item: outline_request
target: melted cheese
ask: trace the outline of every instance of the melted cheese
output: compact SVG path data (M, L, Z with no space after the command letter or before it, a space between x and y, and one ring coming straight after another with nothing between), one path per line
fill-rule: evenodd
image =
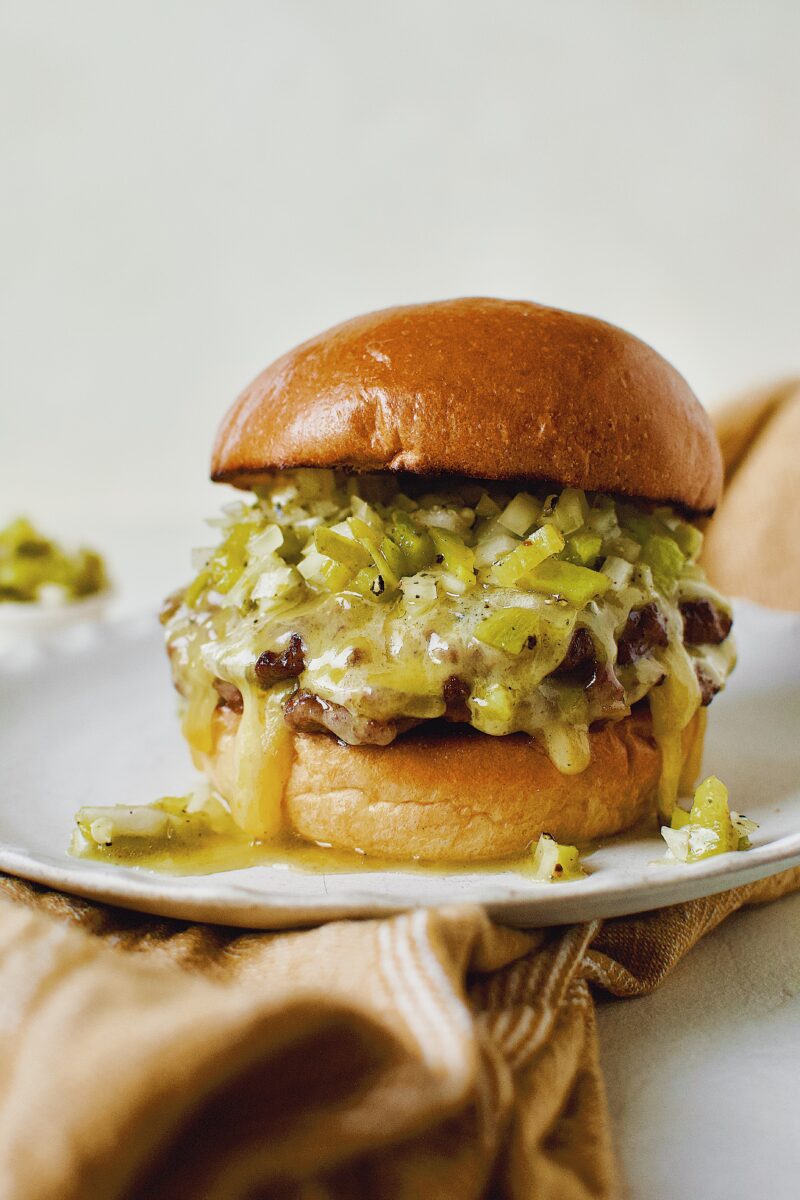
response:
M658 653L658 659L665 668L666 676L662 684L650 691L649 700L653 723L653 732L662 754L662 768L658 791L659 813L668 820L677 802L683 762L682 734L699 708L701 699L699 686L690 656L681 642L671 641L668 647Z
M283 798L292 763L293 745L291 732L283 719L283 704L292 687L278 685L266 693L253 685L243 684L243 713L236 733L235 748L235 767L236 791L230 798L231 813L238 827L252 836L269 838L277 836L283 825Z

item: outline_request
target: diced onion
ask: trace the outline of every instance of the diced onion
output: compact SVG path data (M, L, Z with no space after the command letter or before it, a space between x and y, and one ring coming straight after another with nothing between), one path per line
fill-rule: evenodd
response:
M569 534L580 528L585 524L589 511L584 492L580 489L566 488L558 499L555 510L556 523L564 534Z
M475 515L474 510L467 508L456 509L446 508L442 506L434 506L427 509L419 509L415 514L415 518L419 524L431 529L438 529L462 535L473 525Z
M477 543L475 550L475 566L479 569L493 565L504 555L510 553L519 543L517 539L509 534L500 533Z
M256 600L273 598L290 588L297 580L297 572L289 565L276 565L275 567L261 574L251 593L251 599Z
M610 556L605 560L601 572L609 578L613 587L619 589L625 587L630 581L633 575L633 565L622 558Z
M274 524L270 524L256 537L251 539L248 545L248 552L251 557L256 558L272 556L282 545L284 540L284 536L280 528Z
M357 495L353 495L351 502L353 515L378 532L383 533L383 523L379 515L373 508Z
M475 507L476 514L480 517L494 517L501 511L499 506L485 491L478 501Z
M155 838L163 835L169 824L169 814L148 805L129 807L119 805L104 807L85 807L78 810L77 819L84 832L88 831L92 840L99 844L110 843L113 839L122 837L145 838Z
M730 816L732 825L739 837L745 839L749 838L749 834L757 831L759 827L758 823L739 814L732 810Z
M298 565L296 569L303 578L310 581L321 576L322 569L329 560L315 549L317 548L311 548Z
M519 492L497 518L498 523L513 533L521 537L525 535L536 522L541 512L541 506L529 493Z
M422 604L435 602L437 598L437 592L436 581L431 575L420 573L415 575L404 577L400 583L400 587L407 602L411 604L418 602Z
M406 576L400 582L400 588L403 595L405 606L408 611L416 615L421 615L432 609L438 600L438 592L435 577L424 573L419 573L412 576Z
M678 862L687 862L689 854L689 836L687 827L685 825L678 829L673 829L668 826L661 826L661 834L667 845L669 855Z
M585 877L585 873L580 864L579 852L576 847L557 843L549 834L543 833L538 840L533 853L532 872L535 878L545 881L575 880Z
M678 861L689 863L727 852L747 849L749 845L749 833L758 828L757 824L729 810L727 787L718 779L711 775L697 787L690 813L678 807L673 810L669 826L662 827L661 833L668 846L668 856Z
M441 578L445 591L452 595L463 595L474 585L467 580L450 572L443 571Z

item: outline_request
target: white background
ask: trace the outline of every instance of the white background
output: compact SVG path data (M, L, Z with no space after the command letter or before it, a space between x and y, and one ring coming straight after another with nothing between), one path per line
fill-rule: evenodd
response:
M93 538L108 552L126 608L154 601L188 573L188 546L220 499L204 480L210 443L222 411L247 380L282 350L340 319L382 305L472 293L533 298L602 315L639 333L672 359L710 407L728 394L799 370L800 6L792 0L625 1L303 0L276 2L3 0L0 10L0 519L28 510L50 531ZM794 903L739 920L697 953L657 997L603 1010L610 1092L634 1195L661 1199L690 1193L708 1197L794 1194L784 1174L798 1163L786 1121L796 1119L797 1089L781 1064L797 1059L797 963L775 968Z
M3 0L0 16L0 304L0 517L20 507L82 531L97 506L122 518L210 513L219 501L204 481L210 442L223 411L241 387L274 356L327 325L376 306L471 293L533 298L602 315L637 332L673 360L708 405L734 390L799 369L800 4L781 2L598 2L310 0L276 2Z

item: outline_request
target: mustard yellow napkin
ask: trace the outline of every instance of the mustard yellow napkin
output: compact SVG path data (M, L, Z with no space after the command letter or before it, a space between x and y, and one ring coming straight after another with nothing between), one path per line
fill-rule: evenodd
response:
M695 942L741 905L772 899L800 886L800 869L725 894L643 916L532 934L500 928L475 906L424 910L381 921L337 923L303 933L264 935L146 919L4 879L0 906L0 1175L4 1200L254 1200L360 1200L496 1197L581 1200L618 1194L589 982L619 996L641 995L657 985Z
M722 895L635 917L529 934L498 927L476 906L416 911L389 920L335 923L312 931L271 935L152 920L0 877L0 1195L9 1200L462 1200L485 1196L497 1200L610 1200L618 1194L608 1117L599 1067L591 986L624 998L653 990L699 939L742 905L771 900L800 887L800 869ZM723 587L764 600L758 575L773 564L767 602L800 609L800 541L790 538L795 514L784 503L796 495L799 408L796 385L774 390L726 415L722 431L730 472L729 492L708 535L708 565ZM730 529L751 539L747 572L734 561L744 543ZM767 479L773 482L764 503L747 500ZM787 551L780 564L772 561L771 537Z

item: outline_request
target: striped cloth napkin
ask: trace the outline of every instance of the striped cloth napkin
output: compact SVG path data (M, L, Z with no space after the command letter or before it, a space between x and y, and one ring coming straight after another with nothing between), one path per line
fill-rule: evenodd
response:
M800 868L732 892L640 916L529 934L495 926L477 906L421 909L388 920L334 923L309 932L269 935L146 919L7 879L0 881L0 1192L5 1200L425 1200L611 1198L618 1194L590 984L620 997L639 996L655 988L696 942L742 905L772 900L800 886Z
M800 887L800 868L727 893L643 915L544 931L523 932L494 925L477 906L422 909L382 921L340 922L307 932L264 934L145 918L0 877L0 1196L6 1200L459 1200L488 1196L496 1200L610 1200L619 1193L598 1052L592 988L620 997L639 996L655 988L696 942L742 905L768 902ZM760 398L728 421L731 504L743 479L760 486L765 471L770 481L770 519L791 517L798 433L787 432L800 411L799 385ZM721 585L728 561L720 549L728 520L725 500L709 543L709 564ZM786 530L781 536L794 574L784 578L785 605L800 607L800 560ZM747 583L759 578L759 558L749 558Z

